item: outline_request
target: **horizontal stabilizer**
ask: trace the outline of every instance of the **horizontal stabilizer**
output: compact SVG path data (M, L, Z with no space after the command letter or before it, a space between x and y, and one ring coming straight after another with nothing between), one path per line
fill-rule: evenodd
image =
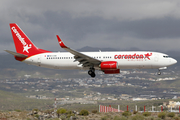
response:
M29 56L22 54L11 51L7 50L3 50L13 55L21 58L25 58Z

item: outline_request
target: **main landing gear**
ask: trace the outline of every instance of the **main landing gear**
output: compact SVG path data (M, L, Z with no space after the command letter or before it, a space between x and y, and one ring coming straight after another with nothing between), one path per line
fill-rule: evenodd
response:
M92 67L91 67L88 72L89 75L93 78L96 76L95 71L96 70Z

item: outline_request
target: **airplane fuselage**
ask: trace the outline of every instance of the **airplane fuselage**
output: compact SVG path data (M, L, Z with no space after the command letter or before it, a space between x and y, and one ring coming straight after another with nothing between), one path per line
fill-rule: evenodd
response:
M141 51L126 51L124 52L81 52L84 54L97 59L101 61L117 61L118 65L118 69L156 69L160 68L167 67L176 63L176 60L172 58L165 54L157 52ZM54 52L52 53L44 53L36 55L29 57L22 62L24 62L28 64L44 67L48 68L57 69L86 69L86 67L82 67L82 64L78 64L80 63L74 59L74 55L68 52ZM95 66L95 68L99 70L100 68L99 66Z

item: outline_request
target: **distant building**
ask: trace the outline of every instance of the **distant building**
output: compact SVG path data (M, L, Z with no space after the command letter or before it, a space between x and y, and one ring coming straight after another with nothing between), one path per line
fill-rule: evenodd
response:
M149 100L147 98L132 98L132 101L138 101Z
M169 101L169 105L167 105L168 108L172 108L170 107L174 108L178 108L180 106L180 102L179 101L177 102L173 101Z
M122 99L126 100L130 98L132 98L132 96L127 94L121 94L120 99Z

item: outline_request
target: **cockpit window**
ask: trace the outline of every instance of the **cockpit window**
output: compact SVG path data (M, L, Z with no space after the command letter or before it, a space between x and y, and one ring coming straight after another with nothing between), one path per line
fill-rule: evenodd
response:
M170 56L162 56L165 58L170 58Z

